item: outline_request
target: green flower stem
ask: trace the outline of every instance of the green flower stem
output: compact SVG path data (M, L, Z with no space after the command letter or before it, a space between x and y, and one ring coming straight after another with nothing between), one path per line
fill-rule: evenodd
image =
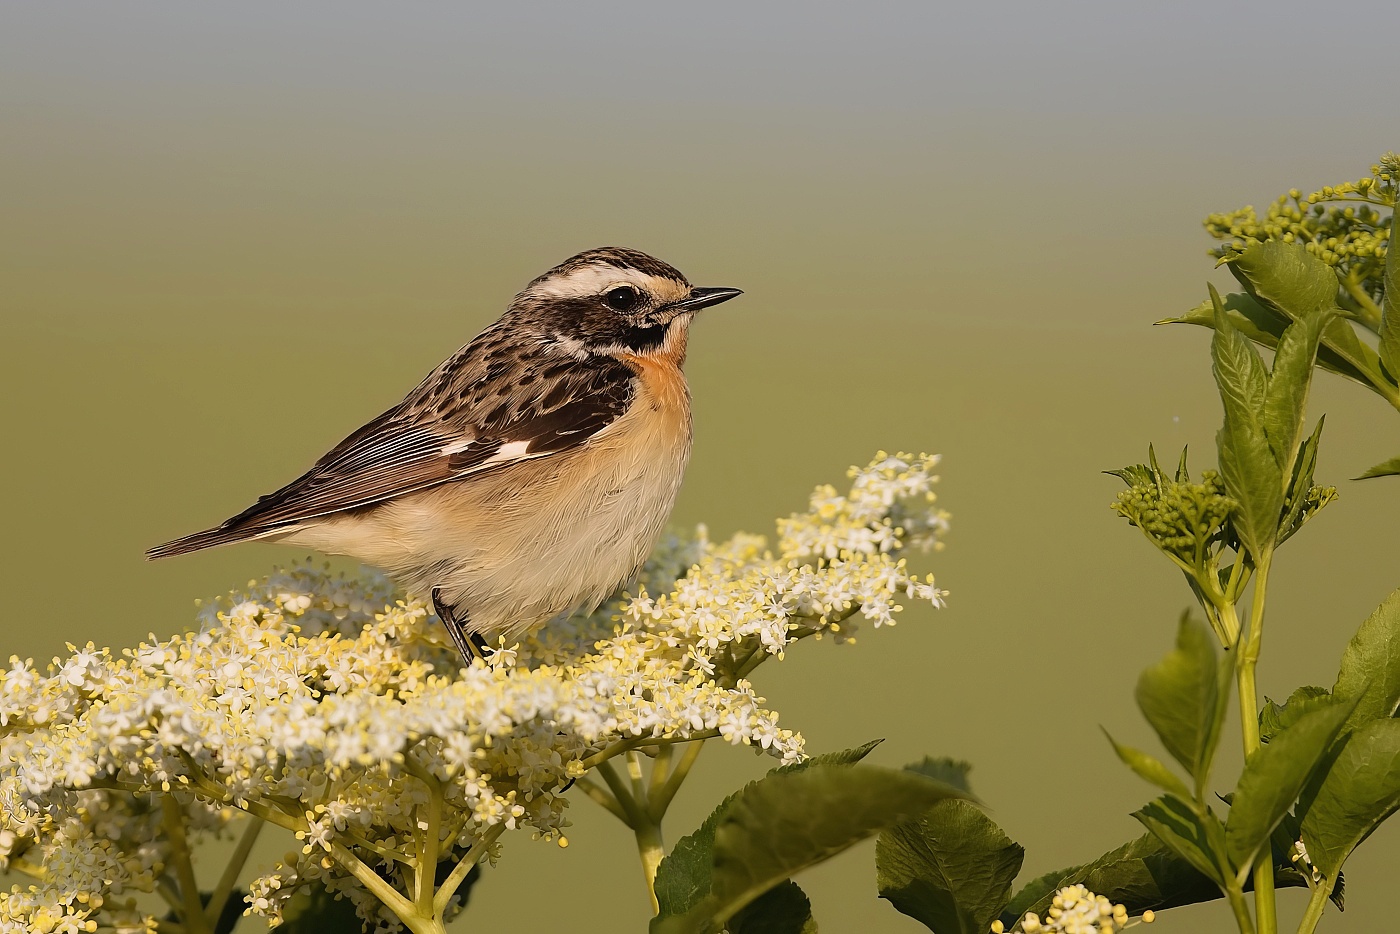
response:
M587 777L583 777L576 781L575 785L589 797L624 823L628 822L628 817L614 797L609 792Z
M1255 934L1255 928L1249 910L1247 902L1242 891L1232 883L1231 887L1225 891L1227 899L1234 914L1240 934Z
M488 850L506 829L504 823L499 823L488 828L482 836L459 861L440 886L433 900L433 913L440 918L472 868L479 863Z
M582 760L582 765L585 770L593 769L605 763L609 760L641 745L659 741L644 737L632 737L627 739L618 741L610 745L599 752Z
M212 934L205 919L199 891L191 860L191 854L185 832L184 817L179 803L169 793L161 796L163 824L170 847L170 862L176 874L181 897L180 920L191 934Z
M436 915L424 919L418 912L417 906L396 889L341 843L332 840L330 846L331 855L404 924L414 934L445 934L445 927Z
M419 914L430 916L434 915L434 883L440 848L441 819L443 802L442 784L410 755L405 758L406 769L426 787L429 797L427 811L426 827L415 829L417 853L413 884Z
M1244 752L1246 760L1260 747L1255 671L1261 651L1266 591L1272 556L1271 552L1266 552L1258 558L1248 632L1243 635L1236 661L1236 668ZM1277 921L1272 849L1266 845L1254 865L1254 891L1255 911L1260 934L1277 934Z
M650 796L649 808L652 818L659 822L664 816L672 800L697 759L704 745L704 740L698 740L687 745L680 759L660 789L656 791Z
M664 785L671 771L674 754L674 745L659 746L655 751L647 788L647 797L650 802L655 796Z
M659 903L655 891L655 880L659 866L665 854L660 823L649 821L634 830L653 914L659 913Z
M207 923L212 927L217 924L239 876L264 824L262 820L250 816L233 853L212 893L204 912Z
M8 865L9 869L22 873L39 881L44 881L49 878L49 874L43 866L35 864L23 858L11 858Z
M655 877L664 852L660 821L647 812L645 799L639 800L610 763L604 762L597 767L626 816L624 821L634 832L653 913L659 912L659 904L655 892ZM640 762L633 759L634 754L629 754L629 773L635 763L637 771L632 780L632 788L640 786ZM642 786L643 795L646 789Z
M1381 310L1366 291L1362 289L1359 283L1353 275L1339 275L1338 279L1342 287L1347 294L1359 307L1355 318L1373 333L1379 333L1382 316Z
M634 830L644 817L637 811L637 804L628 787L610 763L605 762L597 765L597 770L603 777L614 798L625 814L624 822Z
M641 810L645 811L648 798L648 790L642 768L639 754L634 750L628 750L625 755L627 771L632 790L633 799Z
M1297 930L1299 934L1312 934L1323 915L1327 901L1335 880L1329 877L1313 886L1305 912Z

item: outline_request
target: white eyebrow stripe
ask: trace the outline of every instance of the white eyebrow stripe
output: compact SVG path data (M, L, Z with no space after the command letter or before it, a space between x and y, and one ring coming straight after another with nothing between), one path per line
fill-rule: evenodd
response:
M691 289L685 284L666 277L653 276L634 269L618 267L607 263L597 262L546 278L530 287L527 293L540 297L559 300L585 298L601 295L605 290L622 285L631 285L663 302L675 301L688 295Z

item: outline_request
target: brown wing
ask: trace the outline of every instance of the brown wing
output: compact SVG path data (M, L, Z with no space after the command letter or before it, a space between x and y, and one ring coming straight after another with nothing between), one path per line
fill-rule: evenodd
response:
M443 365L401 403L356 431L324 456L306 474L218 526L151 549L146 557L158 558L265 535L301 521L366 506L448 482L465 481L480 473L577 447L625 413L636 391L634 371L609 357L582 361L543 350L512 360L511 373L492 373L470 347Z

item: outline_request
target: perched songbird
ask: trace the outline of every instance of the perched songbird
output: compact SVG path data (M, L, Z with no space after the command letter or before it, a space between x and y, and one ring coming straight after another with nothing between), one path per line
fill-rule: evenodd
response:
M221 524L149 550L152 559L250 539L277 541L350 556L382 569L412 592L427 593L465 659L482 652L485 632L510 640L576 607L591 609L636 572L655 545L675 501L691 449L690 397L682 366L694 313L742 294L735 288L694 288L676 268L637 250L605 247L577 254L529 283L496 322L436 368L398 404L344 439L302 476Z

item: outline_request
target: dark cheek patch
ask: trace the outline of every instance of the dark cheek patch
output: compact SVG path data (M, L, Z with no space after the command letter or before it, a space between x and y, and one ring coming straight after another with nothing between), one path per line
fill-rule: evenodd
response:
M624 326L621 330L618 342L636 352L644 352L657 349L664 343L667 332L667 325L662 324L645 327Z

